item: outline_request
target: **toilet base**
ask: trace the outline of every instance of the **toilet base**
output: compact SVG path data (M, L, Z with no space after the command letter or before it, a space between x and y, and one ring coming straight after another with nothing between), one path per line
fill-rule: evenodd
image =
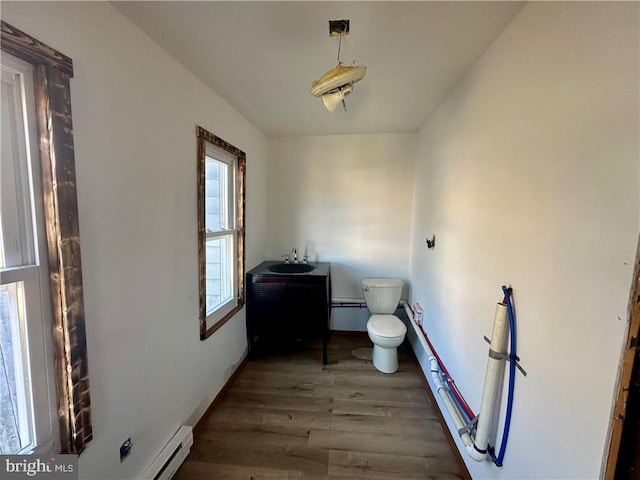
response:
M395 373L398 369L397 347L389 348L382 347L374 344L373 349L373 364L376 369L383 373Z
M396 317L391 315L372 315L367 324L367 329L369 337L373 344L373 364L376 369L384 373L392 373L396 372L398 368L397 349L402 343L405 337L406 331L406 325Z

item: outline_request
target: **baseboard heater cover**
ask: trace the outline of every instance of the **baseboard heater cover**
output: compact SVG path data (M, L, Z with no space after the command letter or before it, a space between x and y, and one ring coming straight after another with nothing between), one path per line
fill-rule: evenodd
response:
M181 426L153 461L143 475L142 479L147 480L170 480L184 461L189 453L190 449L193 444L193 434L191 426Z

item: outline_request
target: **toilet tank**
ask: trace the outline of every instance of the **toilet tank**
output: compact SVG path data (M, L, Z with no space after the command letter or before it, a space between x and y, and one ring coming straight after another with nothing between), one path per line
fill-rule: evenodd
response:
M383 278L364 278L362 281L362 288L366 304L372 314L393 314L397 308L401 295L404 283L401 279Z

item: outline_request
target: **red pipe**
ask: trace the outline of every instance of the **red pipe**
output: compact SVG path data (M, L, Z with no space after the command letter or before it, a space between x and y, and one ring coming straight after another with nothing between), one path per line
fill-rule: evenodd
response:
M420 331L421 331L430 348L434 355L441 369L444 374L446 380L450 387L452 392L471 420L476 417L468 404L465 400L455 384L455 382L449 373L441 359L433 346L424 330L420 327Z

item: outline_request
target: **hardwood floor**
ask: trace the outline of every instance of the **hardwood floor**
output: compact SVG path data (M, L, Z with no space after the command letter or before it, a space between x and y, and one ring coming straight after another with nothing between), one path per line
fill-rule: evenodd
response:
M248 363L207 419L197 431L191 453L174 478L178 480L259 480L264 479L311 480L388 479L398 480L463 478L437 417L429 401L411 352L405 344L399 351L400 369L395 374L386 375L376 371L371 362L354 358L352 349L371 346L366 336L332 335L329 344L329 365L321 365L319 343L294 345L279 355L270 354Z

